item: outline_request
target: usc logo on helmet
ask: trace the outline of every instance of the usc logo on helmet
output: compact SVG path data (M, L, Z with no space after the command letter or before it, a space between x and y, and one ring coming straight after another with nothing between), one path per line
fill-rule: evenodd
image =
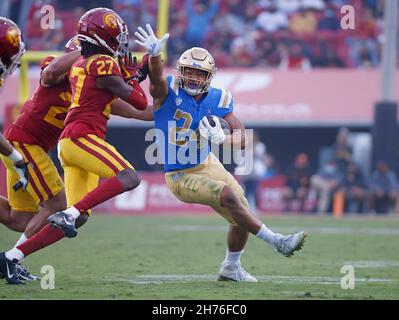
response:
M19 32L18 29L14 28L15 27L11 27L7 30L6 34L6 38L7 42L9 42L12 46L17 47L19 46L20 42Z
M104 24L113 29L116 29L118 27L118 23L117 18L114 14L110 13L104 15Z

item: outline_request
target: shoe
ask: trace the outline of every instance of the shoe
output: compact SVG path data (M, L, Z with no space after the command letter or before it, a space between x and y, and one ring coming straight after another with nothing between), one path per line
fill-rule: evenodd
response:
M39 281L42 279L39 277L35 276L29 272L27 268L24 266L20 264L19 264L16 266L18 271L19 279L25 281Z
M277 235L277 238L274 246L275 250L287 257L289 257L293 255L295 251L300 250L303 246L304 243L307 236L304 231L291 235L285 236L281 235Z
M62 211L61 211L49 216L48 221L53 227L61 229L64 233L65 237L72 238L76 237L77 235L77 231L75 227L75 219L70 215Z
M220 269L219 274L218 281L225 281L246 282L259 282L256 278L252 276L239 265L228 265L224 263L223 263Z
M10 260L6 257L4 252L0 253L0 272L7 282L8 284L12 284L16 285L25 284L25 282L20 279L18 270L19 263L15 261Z

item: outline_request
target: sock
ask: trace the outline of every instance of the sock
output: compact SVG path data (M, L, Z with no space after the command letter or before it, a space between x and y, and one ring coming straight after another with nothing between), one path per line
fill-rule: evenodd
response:
M263 240L267 243L273 246L274 246L275 240L275 238L277 234L272 231L269 229L263 224L256 235L259 238Z
M53 227L49 224L45 225L40 231L31 237L26 241L20 245L15 248L22 252L24 256L27 256L62 239L64 237L64 233L59 229Z
M18 262L22 261L24 258L25 257L22 251L15 247L14 248L10 250L5 253L6 258L12 261L14 260L18 260Z
M235 252L232 252L227 249L226 252L226 256L224 261L229 265L234 265L239 266L240 264L240 258L244 251L244 250L239 251Z
M121 193L125 191L121 183L118 178L115 176L109 179L108 179L93 190L77 203L73 206L81 212L85 212L92 208Z
M15 248L19 245L23 243L27 240L29 239L25 236L24 232L14 246L14 248Z
M73 206L65 210L64 211L64 212L72 216L76 220L80 215L80 211Z

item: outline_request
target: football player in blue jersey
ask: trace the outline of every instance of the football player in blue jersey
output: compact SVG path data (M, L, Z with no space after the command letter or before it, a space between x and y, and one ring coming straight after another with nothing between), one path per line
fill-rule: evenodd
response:
M153 98L153 108L143 112L137 111L135 118L146 120L154 120L158 133L157 140L163 160L166 184L172 193L183 202L203 204L211 207L231 224L227 237L227 253L219 272L219 280L257 282L256 278L252 276L241 267L240 259L250 232L285 256L290 256L303 245L306 235L303 231L286 236L274 232L264 225L250 210L242 189L236 180L210 151L209 141L213 144L227 143L245 148L246 138L244 125L234 115L232 94L228 90L211 87L211 81L215 74L216 68L214 59L208 51L202 48L195 47L183 52L177 63L177 77L172 76L164 77L161 52L169 36L167 33L160 40L156 36L148 23L145 30L140 26L135 34L138 40L134 40L150 54L149 65L150 93ZM241 130L239 135L225 134L220 124L219 118L225 119L231 130ZM167 141L160 142L163 136ZM203 137L199 143L197 137Z

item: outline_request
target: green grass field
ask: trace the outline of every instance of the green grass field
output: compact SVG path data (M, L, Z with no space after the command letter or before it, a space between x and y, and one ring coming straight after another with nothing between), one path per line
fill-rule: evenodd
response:
M262 241L251 235L242 260L243 267L259 279L258 283L215 282L219 266L225 255L225 239L227 224L217 216L148 216L128 217L95 215L75 239L67 239L28 258L25 263L32 273L39 275L42 265L52 265L55 270L55 290L42 290L39 282L28 283L24 286L11 286L0 282L0 299L297 299L399 299L399 218L348 218L340 220L320 217L262 217L265 224L280 232L288 233L302 229L307 230L308 236L304 249L291 258L286 258L275 252ZM340 285L342 265L354 266L356 281L354 290L343 290ZM0 231L1 251L9 248L19 236L1 226Z

